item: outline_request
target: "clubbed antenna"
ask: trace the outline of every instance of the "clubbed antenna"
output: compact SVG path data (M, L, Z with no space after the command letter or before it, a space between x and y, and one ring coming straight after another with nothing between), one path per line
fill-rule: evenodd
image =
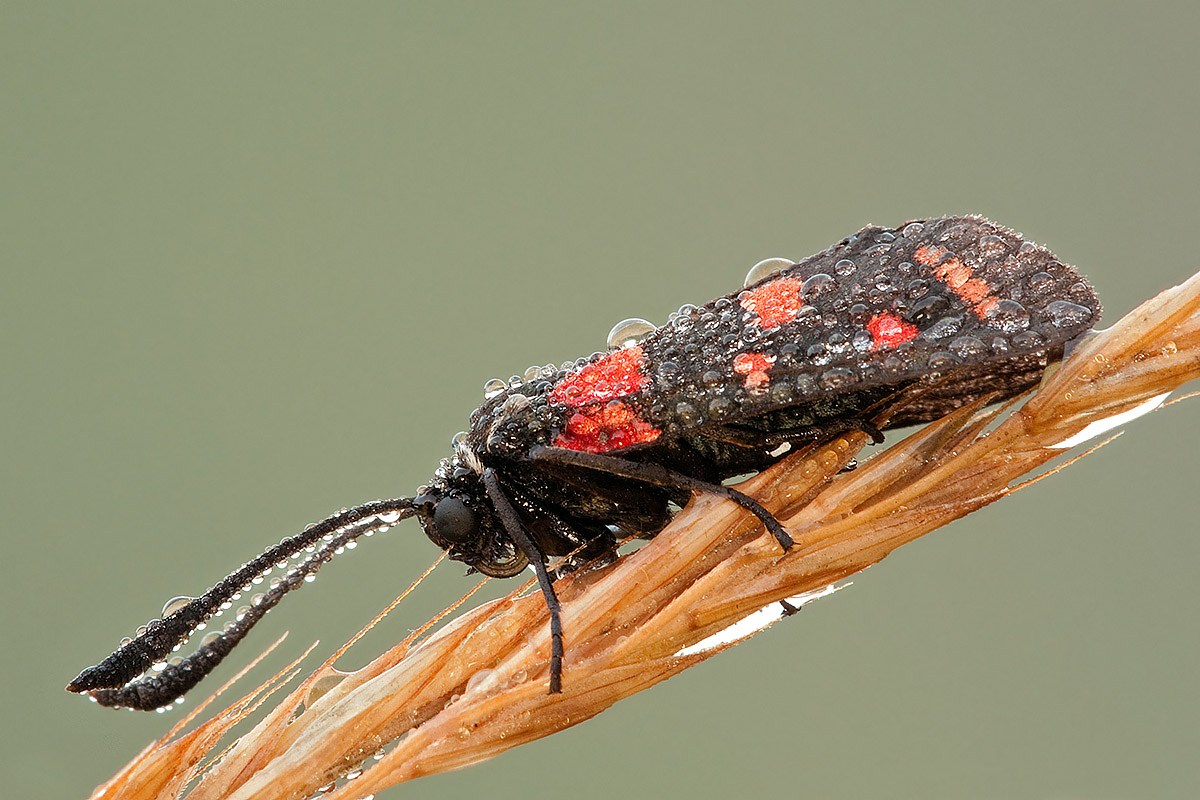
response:
M147 625L142 633L124 644L96 666L87 668L66 687L71 692L89 692L101 705L150 710L170 704L197 684L240 642L260 618L288 593L301 585L340 550L361 536L388 528L414 513L412 498L375 501L344 510L306 528L303 532L283 540L220 581L204 594ZM315 546L313 554L285 574L283 578L226 629L178 663L168 665L155 675L138 678L155 664L161 662L201 626L258 578L302 551Z

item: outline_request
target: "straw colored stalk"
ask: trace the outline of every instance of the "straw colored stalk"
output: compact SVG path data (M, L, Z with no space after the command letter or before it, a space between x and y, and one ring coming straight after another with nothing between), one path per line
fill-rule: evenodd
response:
M841 471L865 445L867 436L855 432L797 453L739 486L776 514L797 543L787 554L739 505L700 495L654 540L608 567L577 573L555 584L563 605L566 652L562 694L547 694L549 651L548 614L540 593L515 593L466 612L426 640L406 640L342 681L329 660L201 775L188 797L275 800L307 797L351 770L351 778L326 796L332 800L362 797L413 778L468 766L591 718L617 701L660 682L732 645L686 649L777 601L821 590L879 561L894 549L1014 491L1017 480L1057 457L1091 424L1156 405L1154 400L1200 374L1200 281L1200 275L1154 298L1078 348L1026 402L1012 410L965 408L891 446L848 472ZM105 797L176 797L199 766L201 756L254 700L253 695L191 734L150 747L95 795ZM377 762L370 756L399 739Z

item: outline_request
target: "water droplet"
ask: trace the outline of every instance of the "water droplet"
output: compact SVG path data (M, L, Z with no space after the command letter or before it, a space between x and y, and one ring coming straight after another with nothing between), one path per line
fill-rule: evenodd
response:
M699 415L696 408L692 404L685 402L681 402L675 405L675 414L676 418L681 425L688 426L694 425L699 419Z
M789 259L777 257L762 260L753 266L746 275L743 283L743 287L749 287L792 266L793 262Z
M1072 327L1084 323L1092 317L1092 309L1064 300L1055 300L1048 304L1044 309L1051 324L1057 327Z
M819 343L809 347L806 353L808 360L814 364L819 366L829 363L831 357L828 349L825 344Z
M876 242L883 243L889 243L894 242L897 237L894 231L883 231L875 236Z
M878 291L886 293L894 292L896 289L896 277L886 272L882 272L876 275L874 282L874 286Z
M980 357L988 353L988 349L984 342L977 338L969 335L958 337L951 342L949 348L956 356L965 360L969 360Z
M471 676L466 685L465 693L470 693L478 689L485 681L489 680L494 673L494 670L488 669L481 669Z
M178 596L172 598L165 603L162 609L161 617L165 618L191 603L196 598L189 596Z
M708 411L711 417L715 419L720 419L732 412L734 403L728 398L719 395L708 402Z
M957 334L961 328L963 323L963 318L959 316L951 316L942 318L922 332L921 337L929 341L944 339L951 337Z
M856 373L846 368L839 367L826 370L821 377L821 383L827 389L837 389L852 385L858 381L858 377Z
M930 295L914 303L905 315L908 321L918 325L925 324L948 309L950 304L947 299L940 295Z
M1002 238L993 234L989 234L980 237L979 242L979 246L981 255L986 258L994 258L1005 254L1008 250L1008 246Z
M646 320L638 318L630 318L621 321L614 325L607 336L607 346L610 351L614 351L624 348L634 346L656 329L654 325Z
M1012 342L1014 346L1022 350L1034 350L1044 346L1045 342L1044 337L1035 331L1026 331L1013 337Z
M935 352L929 357L928 367L930 371L938 371L952 369L960 365L959 359L951 353L947 352Z
M353 769L347 772L344 776L347 781L354 780L361 776L364 771L360 768L356 768L358 769Z
M1013 334L1025 329L1030 325L1030 316L1028 310L1020 303L1014 300L1006 298L997 302L988 312L987 318L990 325L1007 334Z
M487 381L484 385L484 396L485 400L494 398L505 392L508 386L502 379L494 378Z
M832 276L825 273L816 273L804 281L801 288L801 295L806 298L811 298L836 289L836 283Z
M1038 294L1044 293L1050 290L1054 284L1054 277L1047 272L1041 271L1030 276L1029 281L1030 290Z
M902 232L905 237L914 237L920 235L924 230L924 225L919 222L912 222L905 226Z
M221 637L221 632L214 631L205 635L201 640L201 646L211 645Z
M802 396L812 396L819 393L819 389L815 380L811 374L801 374L796 377L795 384L798 393Z
M841 259L835 263L834 268L836 273L841 276L847 276L853 274L856 270L856 266L854 262L848 259Z
M857 326L865 325L869 320L871 316L870 309L865 305L861 303L854 303L849 310L849 318L851 323Z

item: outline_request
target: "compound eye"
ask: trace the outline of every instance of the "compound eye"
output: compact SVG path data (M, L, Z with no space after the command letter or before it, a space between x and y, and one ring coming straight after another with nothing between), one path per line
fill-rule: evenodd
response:
M462 544L470 541L476 532L477 523L475 513L461 500L451 497L446 497L439 501L434 511L433 522L437 535L452 544Z

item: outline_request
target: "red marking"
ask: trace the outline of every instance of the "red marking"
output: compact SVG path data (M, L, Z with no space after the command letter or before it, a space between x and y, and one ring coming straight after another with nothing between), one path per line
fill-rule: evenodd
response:
M638 418L634 410L621 401L613 401L572 414L563 430L554 441L555 446L581 452L598 453L621 449L637 444L654 441L661 434L661 430Z
M982 318L999 301L991 293L990 288L986 281L973 277L973 270L965 265L956 257L938 265L935 269L935 275L972 307L976 314Z
M794 319L804 304L800 296L802 282L793 278L784 277L769 282L744 293L740 300L741 307L758 315L760 326L766 329L778 328Z
M973 276L975 272L956 257L941 261L949 252L943 248L923 244L914 254L915 260L924 265L934 267L934 274L962 299L971 306L976 315L983 319L999 300L991 292L991 288L985 280Z
M581 368L579 372L567 377L554 387L549 396L550 401L567 405L574 408L599 403L630 395L649 384L650 379L641 372L643 361L643 350L639 345L617 351Z
M914 259L920 263L927 266L932 266L938 263L947 252L944 248L928 245L923 245L918 248L914 254Z
M885 313L875 315L867 324L867 328L873 339L873 349L878 350L892 349L915 338L919 333L918 328L894 315Z
M768 383L770 379L766 371L775 362L773 357L760 353L742 353L735 357L733 364L734 371L745 376L744 386L748 389L758 388Z

